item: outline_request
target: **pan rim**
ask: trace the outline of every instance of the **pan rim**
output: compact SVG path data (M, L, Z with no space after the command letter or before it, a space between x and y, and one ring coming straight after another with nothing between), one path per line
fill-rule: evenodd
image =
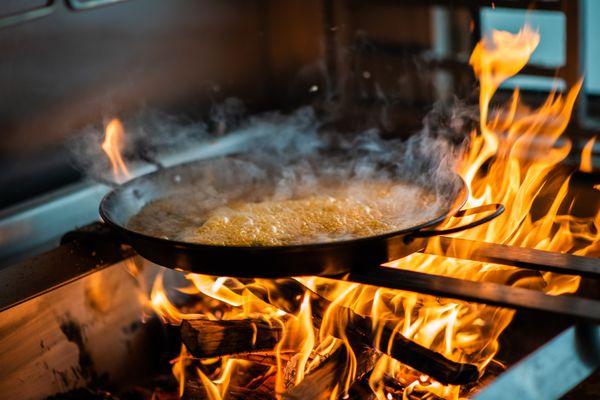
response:
M112 228L127 236L133 235L139 239L154 241L168 246L172 246L182 249L194 249L257 253L266 252L294 252L308 250L317 250L335 247L341 247L375 241L383 241L412 233L438 225L448 218L453 216L465 206L469 196L469 192L465 180L453 170L454 176L460 183L460 189L450 207L439 215L432 219L421 224L399 230L392 231L379 234L339 240L281 245L263 246L219 245L189 242L163 238L130 229L111 218L107 209L112 197L117 196L120 190L142 179L148 179L165 171L165 169L160 169L136 177L123 183L104 195L99 205L99 214L103 221ZM178 164L166 169L182 167L201 162L209 162L211 159L202 159ZM223 158L234 158L227 156Z

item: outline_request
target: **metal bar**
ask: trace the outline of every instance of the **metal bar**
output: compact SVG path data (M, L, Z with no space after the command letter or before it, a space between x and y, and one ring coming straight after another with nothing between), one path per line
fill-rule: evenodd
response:
M474 398L480 400L521 399L519 400L558 399L593 373L600 365L600 326L583 325L571 327L502 374L477 394Z
M565 274L579 275L587 278L600 279L600 259L596 258L518 247L507 245L441 236L440 241L440 247L434 248L427 248L421 251L427 254L492 263L505 265L541 271L547 271Z
M16 208L0 213L0 269L4 266L41 253L57 246L61 235L68 231L90 223L98 219L98 205L103 196L109 191L108 187L90 182L84 182L64 188L45 196L40 197Z
M121 242L115 235L110 228L101 223L97 222L65 236L65 243L53 250L0 270L0 311L17 305L31 298L69 283L134 255L133 250L127 246L123 246Z
M472 281L406 270L383 267L377 267L361 272L352 272L347 276L346 280L364 284L416 292L431 295L457 299L516 309L526 309L568 316L578 319L600 322L600 301L568 296L550 296L538 291L488 282Z
M66 0L67 5L72 9L78 11L87 10L114 4L122 2L127 0L85 0L87 1L81 0Z
M45 17L53 13L55 9L55 4L54 0L50 0L43 6L36 8L19 12L12 14L4 16L0 16L0 29L31 21L34 20Z

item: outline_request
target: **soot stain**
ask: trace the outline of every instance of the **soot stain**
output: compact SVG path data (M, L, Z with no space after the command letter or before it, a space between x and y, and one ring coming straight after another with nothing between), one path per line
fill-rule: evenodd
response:
M130 324L123 327L122 328L122 332L125 334L132 334L134 333L141 328L143 324L142 325L141 321L135 321Z
M57 380L61 382L63 386L64 387L68 387L70 383L67 373L64 371L53 370L51 372L53 373L55 380Z
M68 341L74 343L77 347L79 352L78 363L79 366L77 375L92 383L99 380L98 374L96 372L92 357L85 344L81 325L72 319L67 315L65 319L60 324L60 328Z

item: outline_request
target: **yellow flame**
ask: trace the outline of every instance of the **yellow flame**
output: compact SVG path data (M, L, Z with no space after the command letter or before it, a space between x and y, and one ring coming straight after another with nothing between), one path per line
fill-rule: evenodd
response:
M105 136L101 146L103 150L108 156L111 163L113 176L118 183L130 177L130 174L124 161L121 154L124 146L125 134L124 128L119 119L112 119L107 125L105 129Z
M470 192L468 207L492 203L504 203L507 212L491 222L455 235L463 238L583 255L599 251L600 213L591 218L577 218L568 214L569 174L555 167L572 151L569 140L558 142L569 121L581 81L564 94L552 92L541 106L532 108L523 103L518 88L506 104L492 107L492 100L501 83L518 73L527 63L540 40L538 33L525 26L518 34L496 31L475 47L470 62L481 85L479 104L481 116L479 130L472 132L470 144L458 169ZM314 332L309 291L304 295L298 315L288 315L258 298L240 281L229 278L215 278L189 274L190 287L180 290L186 294L207 296L228 306L222 316L204 312L204 317L229 319L248 317L259 318L282 325L284 334L277 347L276 391L279 396L286 388L283 373L286 363L282 355L290 350L297 354L295 385L303 380L307 371L316 366L323 354L329 354L340 346L346 346L348 353L347 364L328 396L344 396L355 377L357 360L344 333L349 316L340 311L340 306L352 308L357 314L368 315L373 319L372 331L378 335L384 325L394 327L394 332L436 351L453 360L475 364L483 371L498 351L498 338L512 319L514 311L496 307L313 277L297 280L333 302L325 312L318 334ZM576 291L579 284L578 277L518 269L504 266L417 253L387 265L394 268L402 268L478 281L487 281L539 290L552 295ZM392 377L405 387L402 398L418 396L456 399L465 395L458 386L444 385L386 356L378 358L368 382L379 399L396 398L385 385L384 377ZM197 371L210 399L219 399L225 396L232 375L245 364L231 357L215 361L220 363L219 373L209 376ZM151 304L164 321L177 322L190 316L180 311L167 298L159 275L152 291ZM258 279L254 284L265 285L266 290L276 290L275 284ZM460 222L451 218L442 227L454 227ZM441 249L440 241L432 238L428 245ZM467 256L471 248L452 249ZM390 345L376 338L376 345L380 348ZM182 384L181 368L173 371ZM470 222L474 217L465 217L460 223Z
M284 335L277 345L276 349L278 364L276 387L278 392L283 392L285 389L283 370L285 366L282 359L281 354L283 351L294 350L297 354L297 362L296 366L297 372L294 383L298 384L304 378L305 369L315 343L315 338L312 320L312 316L310 304L310 297L307 292L302 301L301 307L297 316L291 319L285 324Z
M214 382L210 380L211 379L199 369L195 369L205 390L207 395L208 399L213 400L222 400L223 398L220 392L218 386Z
M593 148L596 138L595 136L587 142L582 149L581 158L580 170L584 172L591 173L593 170L593 164L592 160Z
M189 358L190 358L184 345L182 344L180 354L178 357L171 361L172 367L172 372L178 381L179 395L181 397L183 396L185 387L185 370L188 363Z
M187 319L202 318L203 314L181 312L170 300L164 288L163 281L163 275L161 271L157 276L155 280L151 291L149 305L164 323L179 324L183 320Z

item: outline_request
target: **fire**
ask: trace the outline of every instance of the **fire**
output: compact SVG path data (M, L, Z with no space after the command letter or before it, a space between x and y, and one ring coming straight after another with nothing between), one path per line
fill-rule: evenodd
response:
M490 104L495 92L503 81L514 75L524 66L539 42L539 35L526 27L518 33L494 32L491 38L480 42L474 49L470 62L480 82L480 132L472 132L470 150L465 154L459 172L467 183L471 195L466 206L474 206L489 203L503 203L507 211L497 219L480 227L460 233L459 237L560 252L568 252L582 255L591 251L598 239L597 221L584 221L561 213L568 193L569 176L555 167L570 154L571 144L567 141L561 145L558 140L568 124L581 83L577 84L564 95L552 92L539 108L532 109L522 103L519 91L515 90L510 101L492 112ZM498 349L498 337L513 317L514 311L484 305L452 301L439 302L435 299L410 293L396 293L380 290L390 297L407 305L403 307L403 332L407 337L438 351L451 359L476 364L483 370L492 360ZM579 277L537 272L519 273L517 269L503 266L420 254L390 263L393 267L409 269L472 280L482 280L537 289L553 295L576 291L579 284ZM414 389L424 390L446 398L456 398L462 395L459 387L443 386L415 379L410 383ZM546 214L535 219L532 210L534 204L541 208L543 195L553 194L553 201L545 206ZM405 366L397 366L400 376L411 377L411 371ZM588 246L578 247L576 241L583 237ZM439 240L429 241L429 246L440 246ZM451 227L455 222L450 220L445 227ZM393 316L393 311L386 308L386 312ZM459 249L467 254L471 249Z
M583 148L581 155L581 159L580 168L581 171L589 173L593 171L592 155L593 151L593 147L595 143L596 137L594 137L588 141Z
M470 144L464 155L458 171L468 185L470 196L467 207L491 203L504 203L507 212L491 222L457 235L464 238L583 255L599 251L600 213L590 219L575 218L567 213L570 175L556 166L572 151L569 140L558 142L569 121L581 81L564 94L552 92L541 106L532 108L523 103L519 90L515 90L507 104L492 108L492 99L502 83L519 72L527 63L540 40L538 33L526 27L516 34L497 31L476 46L470 60L481 87L479 103L481 117L479 130L471 133ZM410 292L371 287L321 278L311 277L297 280L333 303L329 310L336 306L348 307L373 321L372 331L380 334L383 324L395 326L394 331L455 361L473 363L483 373L498 351L498 338L513 318L513 311L492 306L438 298ZM275 349L277 360L268 373L279 398L290 385L300 384L323 357L341 348L346 348L346 364L331 388L321 398L345 398L357 372L358 359L341 328L348 322L337 313L326 311L318 328L314 327L308 291L300 301L299 309L286 311L266 302L260 293L277 294L276 284L265 280L247 281L187 274L190 286L181 290L185 294L206 297L222 304L226 309L220 314L210 310L197 311L205 318L214 319L260 318L283 327L283 337ZM546 272L522 271L506 266L448 258L418 253L393 262L389 266L472 280L488 281L540 290L552 295L573 292L578 288L580 278ZM436 396L452 400L469 396L471 388L441 384L386 355L378 357L368 377L368 384L380 400L412 396ZM198 369L196 374L210 399L220 399L225 396L234 373L248 367L248 362L229 355L218 360L200 360L202 365L210 364L211 368ZM165 322L177 323L193 315L182 312L169 301L159 276L149 302ZM185 362L189 357L184 351L175 364L174 370L183 391ZM286 365L292 361L283 359L290 352L294 355L296 376L286 383ZM402 386L402 394L386 385L386 379L391 377ZM582 158L589 160L592 144L587 145ZM457 222L451 219L443 227L454 227ZM432 239L428 246L440 246L439 241ZM591 164L585 160L584 170Z
M112 166L112 171L114 179L118 182L122 182L131 176L124 161L121 154L124 146L125 134L124 128L120 120L115 118L110 121L106 127L104 140L100 146L109 158Z

